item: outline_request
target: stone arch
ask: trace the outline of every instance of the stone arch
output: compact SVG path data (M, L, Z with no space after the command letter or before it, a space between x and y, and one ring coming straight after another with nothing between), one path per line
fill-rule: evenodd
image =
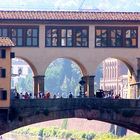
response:
M30 102L27 100L13 100L11 103L11 107L9 111L9 115L10 121L6 122L2 120L0 120L1 125L4 126L0 130L0 135L6 132L22 126L24 126L40 122L59 119L66 118L84 118L90 120L97 120L111 123L119 125L127 128L139 133L140 131L140 121L139 116L140 118L139 112L140 108L139 107L140 100L132 100L128 99L120 100L115 99L117 100L112 99L108 100L104 99L88 98L79 98L65 99L61 98L63 99L51 100L30 100ZM18 110L18 114L15 114L16 110ZM14 112L14 116L10 116L13 114Z
M74 58L70 57L60 57L56 58L53 58L50 62L50 63L48 63L45 70L47 69L50 64L54 61L61 58L69 60L73 62L79 67L81 72L83 76L88 74L86 67L78 60ZM44 72L45 74L45 71Z
M28 68L25 66L21 66L23 70L26 70L22 72L24 73L22 73L17 75L17 73L15 74L13 74L11 82L12 87L11 85L12 89L14 84L15 88L19 83L21 83L19 84L24 83L23 85L21 86L17 86L21 88L18 89L18 93L19 91L22 92L27 92L25 91L30 92L33 94L34 90L34 78L33 80L35 73L36 75L37 71L33 64L27 59L23 57L20 57L16 56L15 58L19 60L20 61L24 61L26 66L27 63L28 67ZM24 80L28 77L29 78L26 82L25 84L24 82L26 81ZM32 84L31 85L29 89L28 84ZM29 76L29 71L28 71L29 69L31 73L30 74ZM12 83L12 79L13 81L13 86ZM18 82L16 82L17 80L18 79ZM17 77L19 78L15 78L16 77Z
M130 74L134 75L136 79L136 75L134 70L132 66L132 63L128 60L124 58L120 57L109 57L102 59L102 60L100 64L105 60L109 58L113 58L119 60L125 64L129 70L130 72ZM114 64L113 63L113 65L114 65Z
M66 57L58 57L60 58L53 59L49 64L46 69L44 83L45 83L44 86L45 92L50 92L52 98L55 95L59 97L68 97L68 96L71 91L74 96L78 96L79 92L79 82L82 76L87 74L85 67L78 61L74 59ZM59 72L60 76L55 75L55 73L52 74L53 78L52 78L46 73L50 64L54 63L59 59L65 62L63 66L65 67L62 67L59 65L61 62L56 64L60 67ZM73 75L71 69L72 71L72 67L68 64L72 64L72 63L74 64L78 72ZM67 68L71 71L67 72L67 69L66 65L70 68ZM56 70L55 68L53 69L52 67L51 71ZM57 88L52 88L52 85L56 87ZM62 74L62 70L63 72L65 74ZM73 85L72 83L73 81ZM57 82L54 82L55 81ZM50 84L51 83L53 84Z

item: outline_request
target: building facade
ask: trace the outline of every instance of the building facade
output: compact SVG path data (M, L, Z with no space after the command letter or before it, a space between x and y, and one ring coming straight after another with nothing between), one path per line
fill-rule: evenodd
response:
M128 68L120 61L116 59L110 58L109 58L103 61L103 77L100 81L100 87L101 89L109 91L109 90L113 90L114 95L116 95L121 94L119 95L123 98L130 98L130 97L128 90Z
M50 65L49 64L58 58L66 58L71 60L75 62L80 68L84 78L86 82L87 90L89 96L93 96L94 90L94 76L98 65L104 60L109 57L116 58L122 61L127 65L131 75L129 80L128 86L134 84L139 81L140 77L139 75L140 71L140 29L140 13L134 13L124 12L120 13L114 12L96 12L54 11L0 11L0 37L8 37L14 42L15 46L12 50L16 53L16 57L21 58L27 62L33 70L34 76L34 94L38 94L39 90L40 91L44 92L44 80L46 68Z
M13 43L9 38L5 37L0 37L0 107L3 108L8 108L10 105L10 97L11 81L11 58L15 57L14 56L13 52L12 54L11 51L11 47L15 46L14 45Z

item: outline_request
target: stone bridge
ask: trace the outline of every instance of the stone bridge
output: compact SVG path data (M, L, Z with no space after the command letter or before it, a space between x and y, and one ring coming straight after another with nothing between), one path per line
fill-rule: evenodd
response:
M46 100L42 99L19 100L15 100L11 101L11 106L9 110L1 109L0 112L0 134L2 134L20 127L40 122L51 120L66 118L84 118L90 120L97 120L106 122L122 126L138 133L140 133L140 100L128 99L106 99L86 98L74 98L70 99L50 99Z

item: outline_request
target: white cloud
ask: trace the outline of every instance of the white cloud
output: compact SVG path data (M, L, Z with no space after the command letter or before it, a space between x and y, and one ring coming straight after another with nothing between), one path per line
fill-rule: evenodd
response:
M17 9L25 9L32 10L30 9L43 10L59 10L57 9L64 10L78 10L83 1L84 0L3 0L5 1L0 0L2 1L0 5L0 9ZM82 9L98 9L102 11L140 11L140 0L85 0L81 8Z
M98 3L97 8L101 10L109 10L111 6L111 2L110 4L109 0L100 0L100 3Z
M140 6L140 1L136 1L135 4L138 6Z
M137 11L139 10L140 12L140 0L116 0L118 1L112 0L99 0L97 6L98 9L106 11Z
M80 0L66 0L68 1L64 0L58 0L54 2L54 7L57 8L65 8L76 7L78 5L79 1Z

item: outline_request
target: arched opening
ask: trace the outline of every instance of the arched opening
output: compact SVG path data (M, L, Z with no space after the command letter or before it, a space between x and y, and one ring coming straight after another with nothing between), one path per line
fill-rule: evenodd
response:
M47 67L45 74L45 93L50 92L52 98L55 94L58 98L59 97L65 98L69 96L70 92L74 95L72 96L77 96L79 92L79 82L83 74L82 73L81 67L74 61L70 59L63 58L59 58L55 60Z
M120 58L108 58L104 60L98 65L95 76L95 94L97 93L96 91L102 91L103 93L102 99L103 98L109 98L118 99L125 98L123 99L130 98L136 98L136 94L132 90L130 85L135 79L135 75L132 67L131 66L127 61ZM113 124L108 123L108 127L110 132L115 134L116 132L124 134L127 132L127 129L122 128L124 127L117 126Z
M118 95L122 98L136 98L136 89L132 88L130 85L136 81L135 76L133 69L130 64L126 61L122 59L118 58L107 58L100 64L99 65L96 71L95 82L95 92L98 89L102 89L104 91L108 94L109 93L105 91L111 91L113 93L113 97L117 96Z
M33 78L34 74L33 70L31 66L28 62L23 59L19 58L16 58L12 59L12 64L11 79L11 91L12 97L17 96L16 91L18 94L19 92L19 97L19 98L23 98L21 97L20 96L25 95L26 91L30 96L32 95L33 97L34 87L34 82ZM15 93L16 95L14 95Z

